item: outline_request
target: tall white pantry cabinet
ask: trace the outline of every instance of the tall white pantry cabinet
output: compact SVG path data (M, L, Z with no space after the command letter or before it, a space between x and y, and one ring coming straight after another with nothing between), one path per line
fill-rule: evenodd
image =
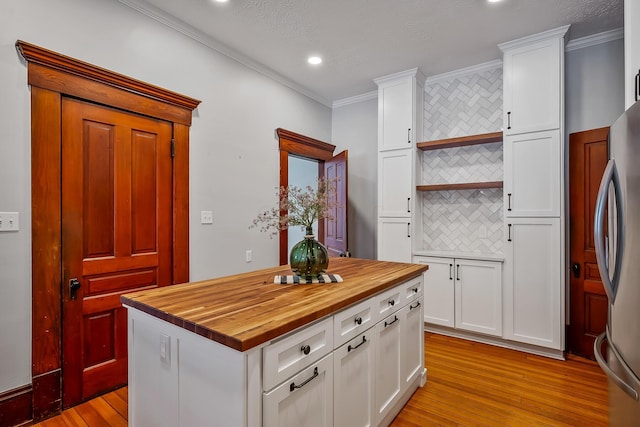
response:
M561 355L564 344L564 215L564 61L566 26L499 45L504 55L503 93L504 97L503 121L504 137L504 182L505 256L504 319L503 338L555 350Z
M415 216L416 200L416 183L415 178L419 171L420 166L417 162L416 143L422 139L423 119L424 76L418 68L375 79L378 89L378 210L377 259L386 261L411 262L413 249L412 236L421 234L419 224L420 218Z
M433 254L425 245L416 182L422 178L422 164L417 148L424 150L427 142L421 143L424 87L424 75L416 69L376 79L378 86L378 260L427 263L431 268L425 275L425 322L436 330L561 358L564 345L565 280L564 273L564 59L567 26L501 44L503 55L503 133L469 136L478 140L489 137L503 142L503 185L504 253L488 254Z

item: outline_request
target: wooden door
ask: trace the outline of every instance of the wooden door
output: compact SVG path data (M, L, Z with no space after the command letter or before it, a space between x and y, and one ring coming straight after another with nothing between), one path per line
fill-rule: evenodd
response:
M349 256L348 243L348 153L349 151L345 150L324 163L324 172L325 178L330 180L335 179L337 180L334 204L335 208L330 213L332 219L325 220L324 235L324 243L329 252L329 256Z
M62 98L62 185L63 343L63 404L68 407L127 382L127 311L121 306L120 295L131 291L172 284L172 188L171 123L148 118L80 101ZM80 288L74 293L69 287L74 278Z
M608 158L608 137L609 127L570 134L569 170L570 178L570 269L570 324L568 328L568 351L594 360L593 344L596 337L604 331L607 320L607 298L599 275L594 248L594 217L595 203L599 186Z

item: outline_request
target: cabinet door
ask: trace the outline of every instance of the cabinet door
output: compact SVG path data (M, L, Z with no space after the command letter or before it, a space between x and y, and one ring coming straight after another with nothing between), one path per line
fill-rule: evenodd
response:
M402 350L403 354L402 365L402 373L403 385L401 394L409 387L422 372L424 368L424 328L423 299L421 297L401 309L398 314L402 325L401 330Z
M504 49L504 117L503 126L506 135L554 129L559 129L561 120L561 81L564 47L563 38L553 38L510 49Z
M339 427L344 426L355 427L374 426L373 421L374 361L375 333L373 328L334 351L334 424Z
M379 150L382 151L390 149L405 148L411 148L414 146L412 137L413 131L413 77L408 77L403 79L387 83L380 85L378 94L379 98L378 112L379 128Z
M561 167L560 136L559 131L550 131L506 137L504 143L504 201L506 217L560 217Z
M327 356L274 389L270 393L263 393L263 401L264 427L325 427L333 425L333 352Z
M412 256L411 223L409 218L380 218L378 222L378 260L402 262L411 262Z
M412 209L413 168L413 150L397 150L395 151L384 152L379 154L378 177L378 217L403 217L410 218Z
M502 336L502 264L497 262L455 259L455 308L456 328L498 336Z
M424 321L430 323L453 328L455 326L454 295L455 290L453 273L454 260L447 258L423 257L416 257L415 262L428 265L429 269L423 273L424 299Z
M563 285L560 218L518 218L507 220L507 241L505 245L506 258L505 262L504 323L504 338L560 350L562 346L563 332L562 315L564 290Z
M398 401L401 395L401 390L403 383L401 376L401 357L402 353L401 332L402 323L399 314L395 313L378 323L375 328L376 339L375 354L375 394L374 399L375 421L376 425L386 416L391 409Z

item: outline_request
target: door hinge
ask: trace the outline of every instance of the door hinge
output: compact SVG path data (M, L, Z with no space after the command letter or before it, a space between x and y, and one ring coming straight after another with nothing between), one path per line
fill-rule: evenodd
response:
M171 140L171 144L170 148L171 156L173 159L175 156L175 139L172 138Z

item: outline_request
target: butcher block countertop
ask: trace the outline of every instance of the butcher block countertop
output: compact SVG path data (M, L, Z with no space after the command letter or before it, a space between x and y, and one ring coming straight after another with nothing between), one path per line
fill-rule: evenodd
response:
M236 275L142 291L121 296L121 303L225 345L239 351L245 351L367 298L380 292L418 276L429 268L425 265L379 261L351 258L331 258L328 273L340 275L343 279L342 283L285 285L272 283L275 275L292 273L287 265Z

